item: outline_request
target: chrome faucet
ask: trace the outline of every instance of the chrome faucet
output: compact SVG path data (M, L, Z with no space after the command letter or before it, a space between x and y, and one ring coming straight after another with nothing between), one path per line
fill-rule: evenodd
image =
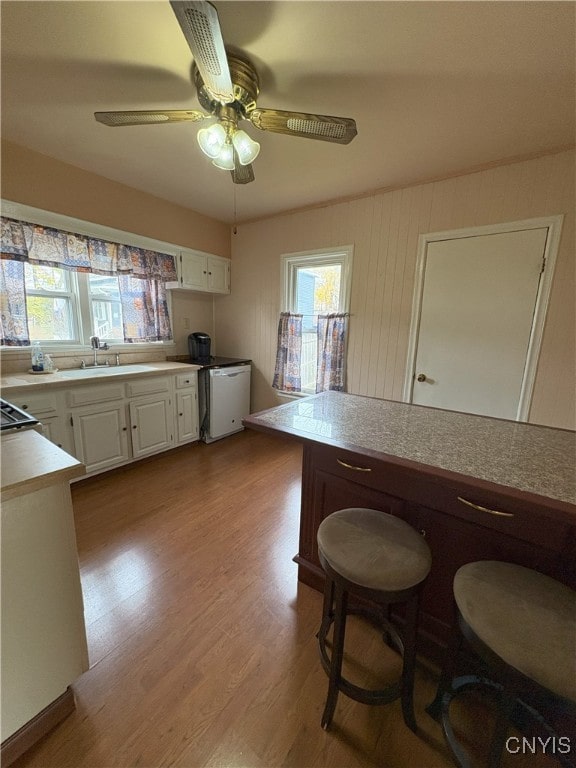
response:
M109 365L109 361L99 364L97 358L98 350L108 350L110 346L106 343L102 344L101 345L99 337L93 335L90 339L90 344L94 352L94 357L92 365L83 367L99 367L100 365L107 366Z

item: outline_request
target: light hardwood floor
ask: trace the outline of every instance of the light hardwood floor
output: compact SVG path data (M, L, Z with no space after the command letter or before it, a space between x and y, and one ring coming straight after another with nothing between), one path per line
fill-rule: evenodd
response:
M424 666L419 667L416 694L416 714L423 731L418 738L404 726L398 702L384 707L369 707L340 696L332 730L326 734L319 725L328 682L319 662L315 637L321 612L321 594L297 582L293 556L297 551L300 495L300 447L295 443L247 431L211 445L193 445L74 485L73 491L91 667L74 685L78 710L14 764L14 768L90 768L178 766L184 768L356 768L380 765L389 768L446 768L451 765L439 728L423 710L434 694L434 675ZM349 661L349 671L360 679L368 668L389 674L398 665L367 626L351 621L349 641L356 662ZM504 765L524 765L517 757Z

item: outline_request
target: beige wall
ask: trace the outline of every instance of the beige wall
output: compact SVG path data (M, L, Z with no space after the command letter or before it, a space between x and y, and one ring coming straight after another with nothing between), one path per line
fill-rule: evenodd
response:
M404 380L418 238L419 234L560 214L565 217L530 417L533 422L575 429L576 425L574 388L575 376L575 236L574 151L569 151L392 192L383 192L352 201L284 215L240 226L232 241L232 294L219 300L215 321L220 354L251 357L254 362L253 411L276 405L277 399L271 385L275 357L276 331L280 301L280 254L354 244L350 337L348 357L348 390L353 393L400 400Z
M8 200L187 247L204 251L230 258L230 230L228 225L166 201L6 141L2 141L1 198Z

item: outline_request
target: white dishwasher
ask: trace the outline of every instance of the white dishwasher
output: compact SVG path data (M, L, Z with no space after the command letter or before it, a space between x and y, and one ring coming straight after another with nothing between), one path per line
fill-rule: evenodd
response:
M200 373L205 380L201 386L205 393L207 407L204 421L202 438L205 442L209 443L244 429L242 419L250 413L250 390L251 368L250 364L203 369Z

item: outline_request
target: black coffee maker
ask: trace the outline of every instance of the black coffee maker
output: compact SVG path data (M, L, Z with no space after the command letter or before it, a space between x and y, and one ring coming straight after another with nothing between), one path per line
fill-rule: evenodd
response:
M194 332L188 336L188 345L190 358L193 362L205 364L210 363L211 347L211 339L208 334L201 332Z

